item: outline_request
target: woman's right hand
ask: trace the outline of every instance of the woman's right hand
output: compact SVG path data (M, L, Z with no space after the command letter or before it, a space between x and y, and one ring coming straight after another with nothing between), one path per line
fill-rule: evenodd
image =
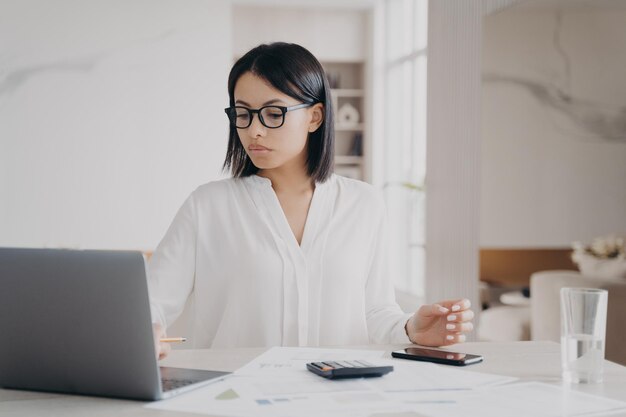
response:
M160 342L160 340L166 337L166 332L162 325L158 323L153 323L153 334L154 338L155 348L156 355L158 360L164 359L169 353L172 347L167 343Z

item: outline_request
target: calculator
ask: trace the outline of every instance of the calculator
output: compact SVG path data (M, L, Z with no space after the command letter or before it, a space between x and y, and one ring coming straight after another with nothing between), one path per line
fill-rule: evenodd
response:
M315 362L307 363L307 369L316 374L325 378L332 379L371 377L379 377L393 371L393 366L377 366L362 360L353 360L349 361L333 361Z

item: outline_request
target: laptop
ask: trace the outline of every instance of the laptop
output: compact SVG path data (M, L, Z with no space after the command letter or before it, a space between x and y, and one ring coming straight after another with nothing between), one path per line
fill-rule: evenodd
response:
M144 257L140 252L120 251L0 248L0 387L6 388L101 396L142 400L155 400L164 399L226 377L230 373L214 371L158 367L154 346Z

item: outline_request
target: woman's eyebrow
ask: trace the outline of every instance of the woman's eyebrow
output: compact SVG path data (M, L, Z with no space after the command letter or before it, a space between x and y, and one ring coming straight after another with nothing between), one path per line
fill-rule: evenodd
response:
M279 103L285 103L280 99L273 99L263 103L262 107L263 106L270 105L272 104ZM236 99L235 104L241 104L245 106L250 106L250 104L242 100L237 100Z

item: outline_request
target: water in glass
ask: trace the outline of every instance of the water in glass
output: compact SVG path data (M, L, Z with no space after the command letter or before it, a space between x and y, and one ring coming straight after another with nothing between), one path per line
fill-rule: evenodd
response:
M594 338L593 335L579 334L573 334L561 339L563 376L566 381L577 383L598 383L602 381L605 345L603 338Z

